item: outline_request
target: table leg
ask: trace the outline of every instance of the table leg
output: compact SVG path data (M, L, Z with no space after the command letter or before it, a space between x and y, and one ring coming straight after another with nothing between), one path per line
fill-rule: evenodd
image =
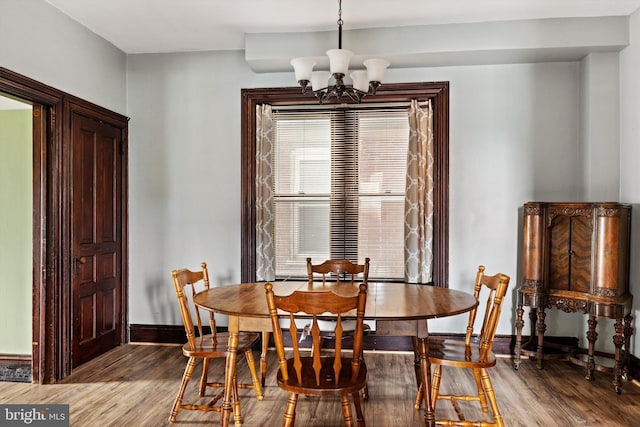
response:
M416 384L417 389L420 390L420 386L422 382L421 376L420 359L419 354L418 341L417 336L412 336L412 342L414 357L414 365ZM422 400L422 397L420 393L420 400ZM417 406L421 402L416 402ZM419 406L415 409L419 409Z
M423 393L425 404L425 426L430 427L435 427L435 415L431 398L431 388L430 367L428 355L429 353L428 337L420 337L418 340L418 345L422 380Z
M221 427L228 427L230 418L232 411L232 406L231 401L233 394L234 381L236 377L236 366L239 326L239 320L237 316L229 316L229 322L228 329L229 333L228 350L225 369L225 386L221 416ZM238 409L234 415L235 426L241 425L241 415L238 406Z
M262 331L262 347L260 361L261 383L262 387L265 387L267 367L267 363L266 359L268 350L269 339L270 335L270 331Z
M417 321L417 346L419 355L421 379L420 380L423 392L423 396L425 403L425 413L424 417L425 421L425 426L430 427L436 427L434 406L432 401L431 386L431 378L429 358L428 326L426 321Z

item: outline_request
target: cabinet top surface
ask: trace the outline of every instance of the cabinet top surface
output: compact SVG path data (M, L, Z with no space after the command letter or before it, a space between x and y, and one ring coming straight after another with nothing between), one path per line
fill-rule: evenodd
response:
M530 205L558 206L611 206L630 208L631 206L630 204L618 202L541 202L531 201L526 203L525 202L525 206Z

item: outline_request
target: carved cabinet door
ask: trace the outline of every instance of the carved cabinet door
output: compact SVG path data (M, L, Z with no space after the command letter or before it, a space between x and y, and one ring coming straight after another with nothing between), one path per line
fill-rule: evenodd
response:
M557 290L589 293L591 285L592 259L593 223L591 209L556 209L551 208L549 214L549 279L548 284L550 289Z

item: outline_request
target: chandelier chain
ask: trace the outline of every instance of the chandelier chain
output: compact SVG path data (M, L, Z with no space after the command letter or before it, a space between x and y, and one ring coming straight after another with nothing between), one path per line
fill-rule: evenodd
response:
M342 49L342 29L343 21L341 16L342 14L342 8L341 6L342 0L339 0L338 14L338 18L337 22L338 26L338 49Z

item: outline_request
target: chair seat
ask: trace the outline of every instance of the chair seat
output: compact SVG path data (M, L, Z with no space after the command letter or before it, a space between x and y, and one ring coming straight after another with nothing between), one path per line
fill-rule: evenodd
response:
M430 363L435 364L463 367L467 365L470 367L483 368L491 367L496 365L496 356L492 351L484 360L480 361L479 345L473 343L469 346L465 346L465 342L451 339L429 339L429 359Z
M313 357L301 357L302 369L302 382L298 382L296 370L294 366L294 359L287 360L287 367L289 374L289 380L283 380L281 371L278 371L277 378L278 385L284 390L302 394L319 396L326 395L339 395L355 393L363 388L366 384L367 370L365 364L361 362L357 377L353 380L352 373L351 358L347 357L340 358L342 365L339 376L338 382L336 385L333 365L334 361L333 357L321 358L322 366L320 372L320 384L316 386L316 377L313 366Z
M214 344L212 339L212 335L208 334L195 339L196 346L193 349L188 342L183 345L183 354L188 357L204 357L208 358L221 357L225 357L228 350L228 340L229 334L225 332L216 334L217 340ZM253 345L259 338L259 334L250 332L240 332L238 340L237 353L241 354L251 349Z

